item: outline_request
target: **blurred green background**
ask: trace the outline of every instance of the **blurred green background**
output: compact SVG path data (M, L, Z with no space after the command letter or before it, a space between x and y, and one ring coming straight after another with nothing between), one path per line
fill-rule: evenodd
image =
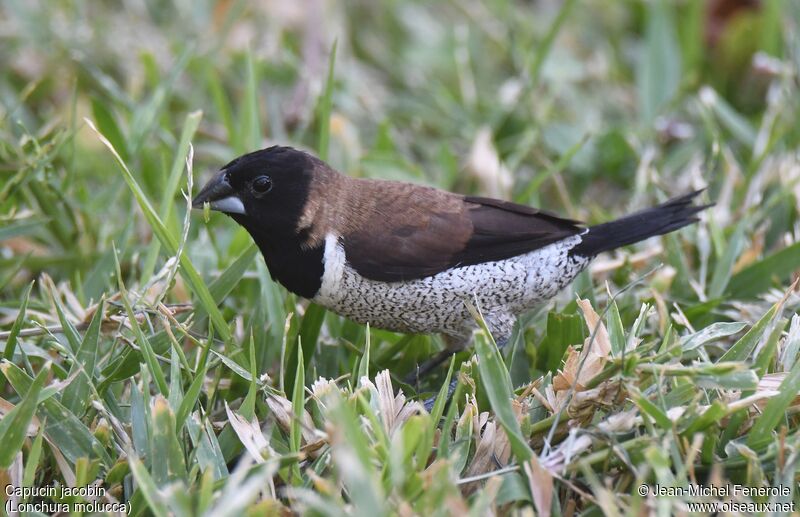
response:
M601 221L707 184L717 207L709 213L709 234L701 230L701 252L722 259L731 224L759 203L718 273L707 267L692 278L679 266L677 294L716 299L725 291L732 269L755 229L761 232L743 262L783 246L796 218L796 167L797 5L783 2L445 2L430 5L416 2L61 2L53 4L7 1L4 5L2 107L0 216L4 221L0 286L10 310L23 287L43 271L68 285L83 306L114 285L113 247L117 246L124 278L146 284L165 261L110 155L83 121L89 117L113 144L172 234L179 237L184 214L181 133L186 124L194 147L195 184L239 154L276 143L299 146L317 153L346 174L424 182L455 191L508 198L589 222ZM195 217L185 248L199 272L211 279L249 246L248 235L223 216L213 215L208 225ZM277 305L286 294L254 280L265 273L258 260L258 275L244 275L249 296L225 302L226 315L264 322L259 288ZM763 191L789 189L766 206L760 203ZM750 296L771 285L769 279L756 286L734 283ZM187 302L187 291L179 285L171 296ZM275 339L281 335L283 317L271 326ZM259 350L271 348L260 331ZM616 280L628 281L624 269Z
M705 199L716 203L697 227L602 258L553 304L522 320L518 340L503 353L514 387L560 369L566 348L588 335L574 301L577 292L602 307L609 304L605 280L613 291L635 284L617 298L620 325L630 329L646 302L659 313L636 330L652 341L722 323L754 323L781 295L800 265L798 238L800 3L776 0L468 1L284 1L188 0L44 1L2 0L0 12L0 326L4 357L33 377L50 360L50 380L65 380L81 364L93 367L70 411L92 432L110 416L87 403L91 398L130 428L132 385L149 401L149 383L177 382L205 408L203 416L226 419L222 403L244 404L244 412L269 422L271 409L255 396L252 372L262 376L258 390L276 389L289 397L298 380L351 375L389 369L400 378L442 345L437 338L370 331L371 354L365 354L366 329L310 306L274 284L245 232L221 214L186 216L186 155L192 142L195 186L239 154L274 144L291 145L316 153L346 174L426 183L450 190L513 199L593 224L707 185ZM80 360L79 345L102 295L108 311L91 363ZM177 348L160 326L158 302L165 302L186 332ZM243 450L227 426L219 448L218 468ZM59 477L53 458L45 455L35 479L43 483ZM85 120L92 120L131 172L128 177ZM115 453L93 459L91 472L103 478L114 463ZM24 396L13 382L1 382L0 396L16 404ZM437 391L445 372L405 391ZM193 444L177 427L182 456L193 462ZM314 479L291 473L283 481L308 488ZM135 312L143 329L113 327ZM105 447L121 455L124 440L117 435ZM198 343L219 337L210 354ZM138 494L129 480L119 498ZM177 249L184 251L179 275L174 268ZM134 445L152 473L152 457ZM201 366L206 382L193 383ZM173 412L183 398L174 394Z

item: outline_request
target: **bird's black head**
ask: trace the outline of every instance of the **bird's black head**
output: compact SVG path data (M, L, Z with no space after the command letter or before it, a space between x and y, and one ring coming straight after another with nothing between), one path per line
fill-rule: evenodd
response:
M280 235L294 232L306 202L315 166L315 160L307 154L289 147L275 146L243 155L224 166L203 188L193 200L193 208L202 208L205 202L210 203L210 208L228 214L244 227L255 237L257 233L268 235Z
M311 299L320 288L323 271L323 247L319 245L309 245L307 232L297 227L306 205L314 176L324 164L306 153L287 147L276 146L241 156L224 166L203 188L193 200L193 208L202 208L205 203L209 203L211 208L229 215L247 230L259 247L273 277L291 291Z

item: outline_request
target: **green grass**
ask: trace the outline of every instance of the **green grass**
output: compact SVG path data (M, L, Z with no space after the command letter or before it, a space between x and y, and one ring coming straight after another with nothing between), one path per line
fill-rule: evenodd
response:
M788 495L741 497L739 501L796 503L800 438L800 299L792 282L800 269L800 123L800 9L795 3L770 0L725 22L711 44L705 1L599 2L375 2L321 3L318 15L282 2L95 2L72 0L39 7L13 0L0 7L0 303L0 486L103 486L103 502L123 502L134 515L253 515L290 509L316 515L510 513L528 506L541 514L619 514L687 511L693 496L656 498L638 493L641 484L681 487L709 483L788 488ZM274 283L248 235L223 215L188 213L187 192L236 155L276 142L310 149L347 174L420 182L466 193L500 195L594 224L707 185L704 200L716 203L694 227L602 257L552 302L522 318L511 345L500 351L484 331L451 365L413 387L399 381L444 344L436 336L406 336L357 325L299 299ZM445 405L442 383L459 379L453 405ZM439 394L431 415L415 401ZM54 502L77 503L92 499L76 496Z

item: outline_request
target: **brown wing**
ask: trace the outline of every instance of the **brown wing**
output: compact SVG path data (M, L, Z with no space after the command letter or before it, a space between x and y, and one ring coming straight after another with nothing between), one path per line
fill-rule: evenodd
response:
M500 260L532 251L581 232L580 222L559 217L553 214L527 206L489 198L477 197L466 197L465 202L468 207L467 211L473 228L471 237L462 251L456 255L456 264L465 265Z
M343 236L343 244L348 263L360 274L369 279L388 282L412 280L434 275L449 268L505 259L537 249L580 232L579 223L522 205L482 197L465 197L434 190L436 195L414 195L422 192L412 192L410 198L380 204L368 223Z

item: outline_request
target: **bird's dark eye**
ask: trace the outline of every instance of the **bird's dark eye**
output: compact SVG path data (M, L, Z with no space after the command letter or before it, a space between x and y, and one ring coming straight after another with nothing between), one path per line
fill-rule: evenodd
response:
M254 179L252 183L252 189L254 193L258 195L262 195L267 193L271 190L273 185L270 176L263 175Z

